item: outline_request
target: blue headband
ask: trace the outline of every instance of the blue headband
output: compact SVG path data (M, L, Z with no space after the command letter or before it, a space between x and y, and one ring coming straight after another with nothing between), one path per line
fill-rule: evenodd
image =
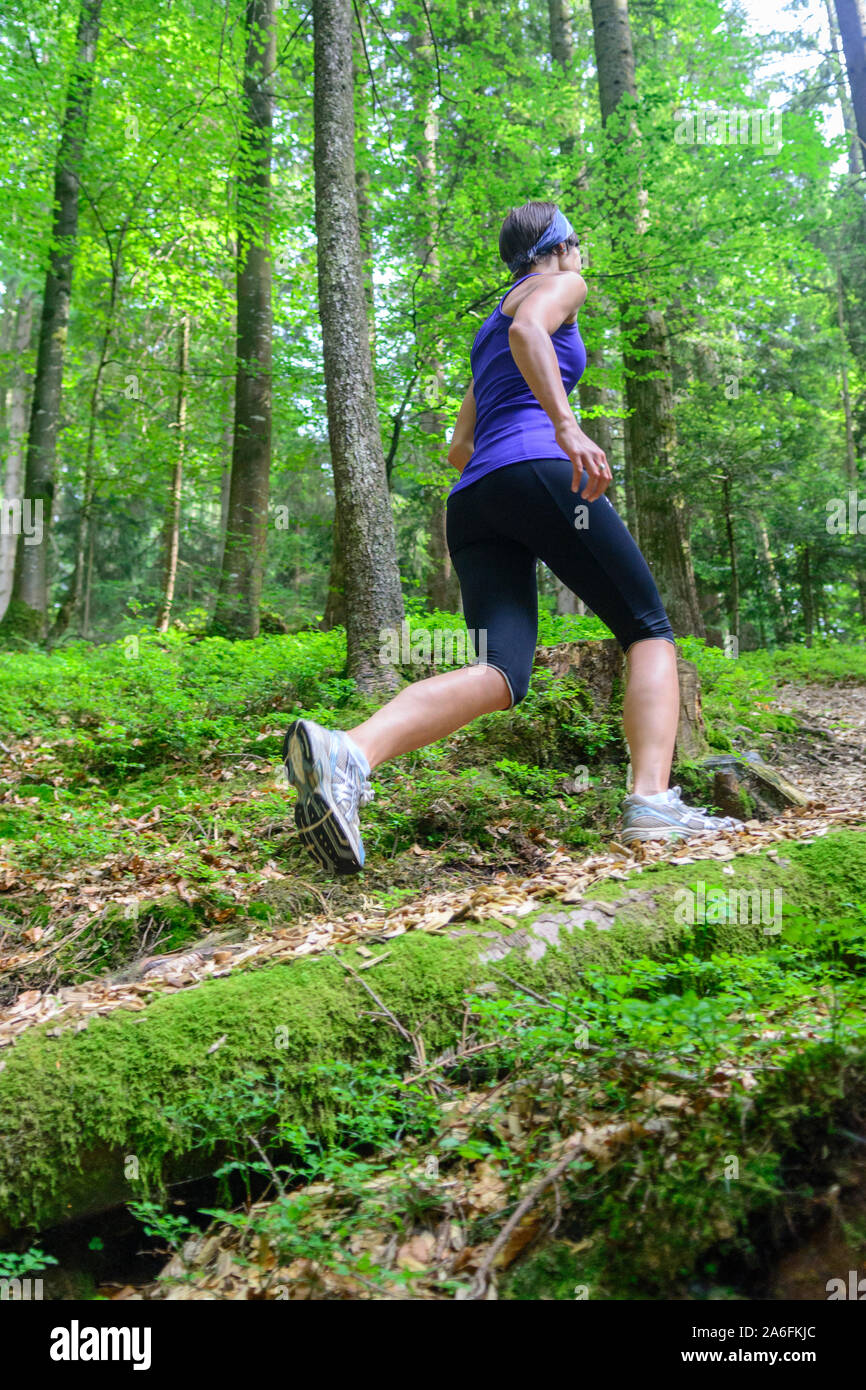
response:
M514 272L547 252L573 234L574 229L565 215L557 208L550 224L536 243L527 251L521 253L509 263L509 269Z

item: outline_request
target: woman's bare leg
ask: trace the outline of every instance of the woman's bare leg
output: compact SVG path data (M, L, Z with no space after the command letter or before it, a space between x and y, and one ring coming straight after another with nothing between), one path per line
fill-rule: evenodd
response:
M665 791L668 787L679 713L679 690L675 646L665 639L647 639L633 644L627 656L628 673L623 712L624 733L630 750L633 775L633 792L644 796Z
M363 723L347 732L368 759L371 769L393 757L431 744L469 723L479 715L511 707L511 696L505 677L495 667L478 664L434 676L410 685Z
M510 708L511 696L504 678L496 668L479 664L431 677L408 686L369 719L347 732L368 759L371 769L400 754L434 743L485 713ZM634 792L645 796L668 788L679 710L679 694L675 647L665 639L649 639L633 644L627 658L628 674L622 721L631 756Z

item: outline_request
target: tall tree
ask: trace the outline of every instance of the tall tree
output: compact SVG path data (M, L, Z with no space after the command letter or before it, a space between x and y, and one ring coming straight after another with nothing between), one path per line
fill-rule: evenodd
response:
M834 0L845 58L852 104L860 143L860 162L862 167L866 150L866 5L863 0Z
M840 373L841 395L845 427L845 476L852 489L856 491L860 484L860 478L855 446L854 428L847 357L848 353L848 339L841 269L837 264L835 279L837 323L840 341ZM863 544L858 533L853 538L855 551L854 560L855 579L861 619L866 624L866 563L864 563Z
M49 636L50 644L58 642L79 613L85 588L86 572L92 571L93 540L92 519L94 504L96 439L105 376L119 312L123 246L128 223L123 223L114 242L108 237L110 275L108 303L104 315L96 366L90 395L81 506L79 511L73 565L66 591L59 605Z
M185 451L189 360L190 318L187 313L180 324L177 363L178 384L175 423L175 454L167 502L163 546L162 598L156 625L157 631L164 632L168 630L175 590L178 563L184 456Z
M2 488L2 497L11 501L20 500L22 495L24 449L26 440L28 383L23 364L25 355L30 351L34 316L34 297L31 290L13 283L7 286L3 312L4 350L11 349L13 361L8 385L5 389L4 419L7 450L5 475ZM16 550L16 536L4 527L0 532L0 619L5 614L11 596Z
M766 585L769 595L776 630L781 640L786 643L793 641L793 634L790 623L789 610L783 598L781 587L775 562L771 549L769 535L766 520L760 512L753 511L753 521L758 542L758 552L764 568Z
M439 219L436 153L438 118L434 105L431 71L436 56L428 21L429 10L410 23L410 52L414 61L412 150L413 162L414 206L418 217L414 250L419 268L413 279L413 293L423 306L421 315L413 313L416 326L416 362L420 369L424 403L417 422L441 460L444 449L445 416L439 404L445 393L445 378L441 354L441 344L436 333L435 297L440 283L440 266L437 234ZM441 485L434 484L429 493L430 567L427 582L427 599L434 608L453 612L459 604L459 583L449 555L446 537L446 505ZM426 331L418 332L420 316Z
M77 25L75 52L68 86L62 130L55 163L51 241L43 301L27 449L24 496L41 517L41 543L33 545L18 544L11 599L2 625L14 634L35 641L45 637L48 611L48 580L47 557L55 483L57 444L60 421L64 357L70 310L73 264L78 232L80 171L84 155L100 25L102 0L82 0Z
M271 456L272 400L272 270L270 249L273 100L272 82L276 63L275 0L248 0L245 12L246 45L243 87L243 114L237 197L237 332L233 455L226 537L217 602L211 625L215 632L240 639L257 637L267 531Z
M629 412L625 423L627 490L631 471L640 544L654 573L673 624L678 631L704 636L704 626L696 589L681 488L674 465L676 444L669 344L664 315L653 301L643 275L637 272L620 289L626 400ZM592 18L602 122L617 124L617 139L631 156L617 166L625 185L617 195L615 235L636 252L646 228L647 197L642 183L638 153L640 138L633 112L637 101L634 55L627 0L591 0Z
M314 152L318 285L330 443L340 541L344 562L348 672L364 691L394 688L394 671L380 661L382 630L398 628L404 614L395 538L375 396L364 287L357 202L352 64L352 0L313 0L315 60L314 87Z
M353 32L353 88L355 107L356 191L371 358L375 368L376 327L375 322L375 289L373 275L373 220L368 141L370 120L367 92L368 68L367 41L361 13L356 8ZM328 585L322 625L325 630L346 624L346 608L343 567L344 549L339 533L340 513L335 511Z
M587 345L587 367L578 384L581 419L612 465L613 451L613 438L611 422L606 412L607 403L602 383L605 366L602 348L589 341ZM548 10L551 58L564 76L570 72L574 59L575 44L571 17L564 0L548 0ZM567 191L577 207L588 190L589 182L586 167L580 160L580 152L576 150L576 136L569 130L564 132L559 142L560 154L566 165L577 160L574 176ZM598 304L593 296L581 312L584 333L590 341L597 326ZM613 482L606 493L613 504L617 505L616 486ZM584 241L582 248L583 269L589 269L588 249ZM565 600L561 586L557 585L557 604ZM575 124L575 116L570 114L570 124ZM557 611L578 611L568 607Z
M356 188L365 293L367 308L371 354L375 363L375 339L376 335L375 308L373 217L369 155L370 114L368 94L367 38L361 13L356 8L353 32L353 89L355 101L356 165Z
M825 1L833 58L832 63L842 116L848 144L848 157L849 173L853 176L858 175L866 165L866 147L861 145L857 130L856 120L849 92L846 85L842 57L839 50L840 40L838 24L832 0Z

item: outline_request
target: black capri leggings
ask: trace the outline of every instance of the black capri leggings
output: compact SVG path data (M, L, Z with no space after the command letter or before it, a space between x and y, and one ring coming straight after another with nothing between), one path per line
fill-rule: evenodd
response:
M650 570L631 534L605 495L587 504L582 496L587 477L584 472L580 495L572 492L573 466L566 459L528 460L499 468L449 497L447 505L447 544L460 582L466 624L473 636L477 658L500 671L508 682L514 706L527 694L537 639L538 620L536 562L538 558L612 630L625 652L634 643L651 637L674 642L673 632Z

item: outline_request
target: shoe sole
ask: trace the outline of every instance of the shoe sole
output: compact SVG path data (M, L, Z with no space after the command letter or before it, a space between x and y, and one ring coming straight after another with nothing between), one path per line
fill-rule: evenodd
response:
M679 839L686 840L713 833L711 830L688 830L684 828L672 827L648 827L635 829L619 833L616 837L620 843L627 844L633 841L644 842L659 839Z
M285 734L283 747L283 760L289 780L299 793L294 816L300 840L319 866L326 871L341 874L357 874L363 867L364 859L363 848L356 850L351 833L340 810L331 797L329 782L324 782L316 763L311 742L304 720L294 721Z

